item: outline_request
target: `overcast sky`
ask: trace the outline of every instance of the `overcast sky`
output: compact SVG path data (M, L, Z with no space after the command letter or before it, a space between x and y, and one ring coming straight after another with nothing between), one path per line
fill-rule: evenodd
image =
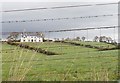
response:
M3 13L2 16L2 21L15 20L25 20L50 18L54 18L71 17L89 16L99 15L110 14L117 14L118 12L118 7L117 3L112 5L97 6L81 7L72 8L56 9L39 10L29 11L15 12ZM77 28L95 27L106 26L111 26L118 25L118 17L116 16L110 16L108 17L89 18L79 19L71 20L73 19L68 20L52 21L35 22L21 23L9 23L11 24L4 23L2 26L3 32L10 31L24 31L24 29L27 31L46 31L53 30ZM39 3L31 2L17 3L13 2L15 3L3 3L2 8L3 12L5 10L18 9L31 8L46 7L50 7L63 6L73 5L90 4L96 4L94 3L87 3L79 2L55 2L57 3L49 2L37 2ZM46 34L46 37L53 38L64 38L71 37L71 38L79 36L80 37L84 36L89 39L93 39L93 37L97 35L98 36L102 35L109 36L113 38L117 39L117 28L115 31L116 34L114 34L114 30L112 29L109 29L105 30L101 30L101 34L100 35L100 30L89 30L87 36L87 31L80 31L68 32L56 33L52 33ZM104 1L103 3L105 3Z

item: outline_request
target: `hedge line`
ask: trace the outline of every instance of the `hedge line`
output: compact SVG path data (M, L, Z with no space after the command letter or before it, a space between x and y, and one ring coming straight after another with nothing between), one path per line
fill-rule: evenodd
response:
M57 53L44 50L44 49L32 47L24 44L22 44L11 42L6 42L10 45L12 45L19 46L19 47L31 50L36 51L36 52L48 55L59 55Z
M87 45L83 44L72 42L59 41L55 41L55 42L59 42L69 44L77 46L84 46L84 47L97 49L100 51L111 50L119 49L119 46L117 46L113 48L104 48L96 46L89 45L85 44Z
M110 50L114 50L119 49L119 47L116 47L112 48L100 48L97 50L101 51Z

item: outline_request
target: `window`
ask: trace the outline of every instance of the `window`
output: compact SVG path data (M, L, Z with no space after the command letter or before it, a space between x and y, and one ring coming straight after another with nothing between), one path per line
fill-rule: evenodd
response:
M33 42L33 39L30 41Z

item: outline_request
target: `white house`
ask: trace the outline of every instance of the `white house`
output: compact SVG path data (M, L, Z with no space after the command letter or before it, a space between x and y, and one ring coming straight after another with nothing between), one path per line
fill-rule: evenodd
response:
M22 34L21 33L21 37L20 41L23 42L43 42L43 38L35 35L30 35L24 34L26 35Z

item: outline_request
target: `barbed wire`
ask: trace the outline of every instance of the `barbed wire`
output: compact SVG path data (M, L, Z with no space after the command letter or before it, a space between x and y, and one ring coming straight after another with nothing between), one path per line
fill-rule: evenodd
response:
M44 21L53 21L60 20L64 20L77 19L83 19L88 18L86 19L90 18L94 18L103 17L115 16L115 15L119 16L120 14L105 14L103 15L99 15L91 16L87 16L75 17L71 17L57 18L51 18L45 19L47 18L43 19L39 19L29 20L22 20L8 21L4 21L0 22L1 23L18 23L31 22Z
M61 9L66 8L70 8L83 7L96 6L109 5L120 4L118 3L102 3L98 4L88 4L84 5L86 4L80 5L74 5L62 6L52 7L48 7L36 8L32 8L22 9L18 9L10 10L0 11L1 12L14 12L27 11L40 10L54 9Z
M58 32L62 32L75 31L81 31L88 30L101 29L108 29L115 28L113 29L120 27L120 26L102 26L100 27L85 28L78 28L70 29L66 29L62 30L64 29L60 30L56 30L44 31L30 32L29 32L28 31L23 33L44 33ZM20 34L24 32L16 32L12 31L14 32L2 32L2 34L6 34L9 33L7 34L12 33L19 33Z
M101 26L103 27L99 27L87 28L75 29L71 29L59 30L47 31L50 32L60 32L73 31L78 31L87 30L100 29L105 29L116 28L120 27L120 26Z

